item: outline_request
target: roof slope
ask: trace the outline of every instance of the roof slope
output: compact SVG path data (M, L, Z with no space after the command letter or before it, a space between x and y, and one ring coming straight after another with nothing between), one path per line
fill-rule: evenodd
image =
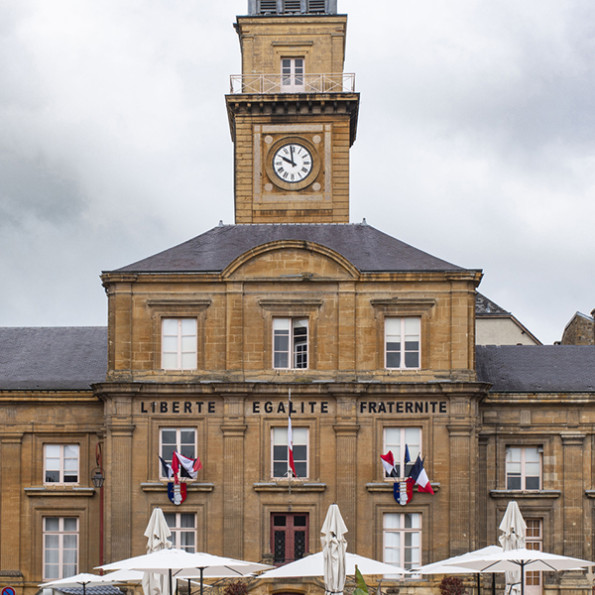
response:
M29 328L11 327L0 327L0 390L38 389L43 390L88 390L91 384L105 380L107 369L107 327L33 327Z
M478 381L492 383L492 392L586 392L595 391L595 346L554 345L546 346L515 346L476 346Z
M273 241L294 240L317 243L337 252L343 256L362 272L439 271L459 271L463 269L419 250L384 233L367 224L258 224L220 225L184 243L122 268L116 272L221 272L239 256L259 246Z

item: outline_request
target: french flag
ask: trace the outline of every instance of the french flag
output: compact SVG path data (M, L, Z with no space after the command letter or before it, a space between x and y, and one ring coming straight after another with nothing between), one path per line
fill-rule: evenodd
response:
M418 456L413 466L410 471L408 476L412 478L418 487L418 491L427 493L434 494L434 492L430 483L429 479L425 470L423 461L419 455Z
M288 446L288 461L289 467L293 475L293 477L297 477L297 474L295 468L293 450L292 425L291 420L291 416L288 416L288 434L287 438Z

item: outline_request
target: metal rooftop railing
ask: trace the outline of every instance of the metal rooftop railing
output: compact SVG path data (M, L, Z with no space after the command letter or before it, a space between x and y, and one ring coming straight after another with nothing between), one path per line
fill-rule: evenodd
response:
M230 76L230 94L269 94L292 93L355 93L355 73L317 74L304 74L289 76L276 73L274 74L247 74Z

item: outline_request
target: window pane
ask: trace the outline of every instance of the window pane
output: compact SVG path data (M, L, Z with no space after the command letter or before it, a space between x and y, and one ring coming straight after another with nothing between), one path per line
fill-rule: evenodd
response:
M521 488L521 480L520 476L509 475L507 478L507 489L512 490L520 490Z
M177 335L178 331L178 319L164 318L162 321L163 334L172 335Z
M60 476L59 471L46 471L45 476L45 480L43 480L47 483L50 483L59 482L60 478Z
M540 478L538 477L527 477L526 480L526 489L529 490L539 490L540 488Z
M389 352L386 357L387 361L387 368L399 368L400 366L400 353Z
M56 517L47 517L43 520L45 520L45 530L48 531L57 531L59 528L59 519Z
M64 521L64 530L67 531L76 532L78 528L78 519L74 518L65 518Z
M418 368L419 366L419 354L414 352L406 352L405 355L405 367L408 368Z

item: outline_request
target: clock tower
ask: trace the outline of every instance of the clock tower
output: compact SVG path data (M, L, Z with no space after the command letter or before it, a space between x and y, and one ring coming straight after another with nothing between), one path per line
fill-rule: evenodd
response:
M235 26L240 42L242 57L242 74L231 76L231 89L226 102L235 155L235 223L349 223L349 150L356 137L359 96L354 89L354 74L343 73L347 16L337 14L336 0L249 0L248 16L238 16Z

